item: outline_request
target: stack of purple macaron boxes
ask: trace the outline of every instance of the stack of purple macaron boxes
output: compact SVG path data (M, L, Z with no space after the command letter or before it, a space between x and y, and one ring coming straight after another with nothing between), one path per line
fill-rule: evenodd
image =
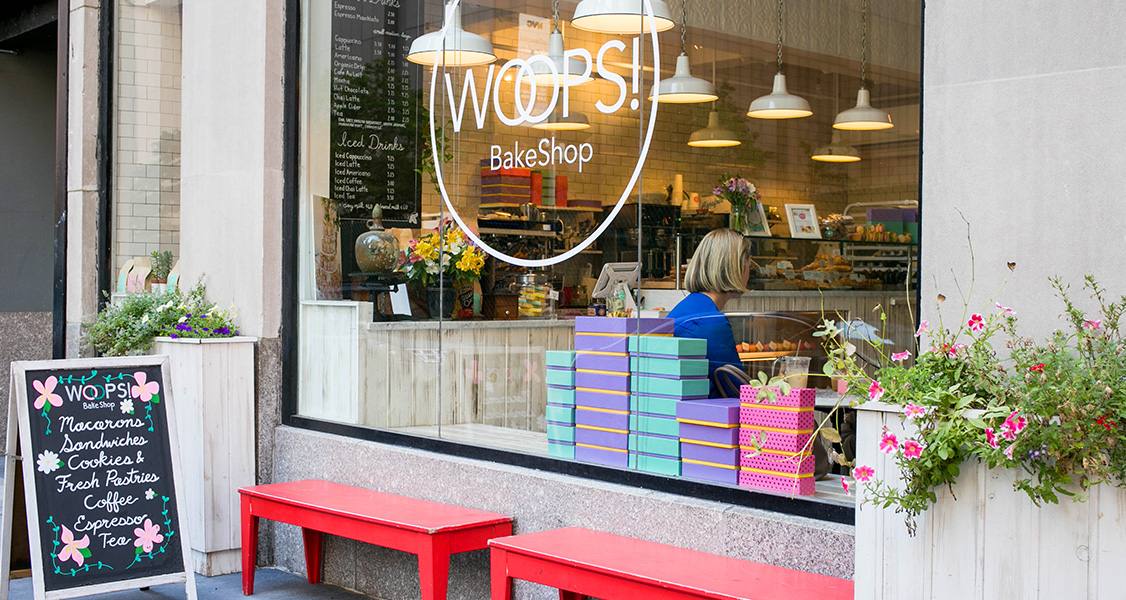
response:
M738 484L740 457L739 439L739 417L740 399L706 399L697 401L677 404L676 418L678 422L683 476L696 479L734 485Z
M547 389L546 426L549 455L573 460L575 456L575 360L576 354L572 351L547 351L546 356L546 373Z
M741 389L739 415L740 470L738 485L793 495L814 495L814 478L815 460L811 450L811 440L816 425L814 416L815 390L806 388L794 388L786 395L765 393L754 387L745 384Z

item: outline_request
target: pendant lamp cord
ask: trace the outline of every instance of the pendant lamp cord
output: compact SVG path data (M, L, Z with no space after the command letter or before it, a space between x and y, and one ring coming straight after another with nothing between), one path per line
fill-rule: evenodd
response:
M687 0L682 0L681 13L682 13L681 32L681 44L682 54L686 54L686 6Z
M868 27L867 17L868 11L868 1L864 0L862 4L862 60L861 83L861 89L866 89L866 69L868 58L868 39L867 41Z
M779 0L778 5L777 40L777 71L780 75L783 71L782 66L783 31L783 0Z
M559 0L554 0L553 7L553 32L560 32L559 23Z

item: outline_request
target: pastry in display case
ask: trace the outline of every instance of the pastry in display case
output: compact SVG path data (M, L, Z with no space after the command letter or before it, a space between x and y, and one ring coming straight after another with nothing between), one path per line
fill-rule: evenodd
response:
M770 375L781 367L781 359L788 357L809 357L809 371L808 386L814 388L831 388L830 379L822 375L827 356L819 338L813 336L818 330L823 317L821 312L726 312L726 316L731 324L740 359L749 374L755 376L760 371ZM847 312L826 310L826 317L840 322L849 320Z

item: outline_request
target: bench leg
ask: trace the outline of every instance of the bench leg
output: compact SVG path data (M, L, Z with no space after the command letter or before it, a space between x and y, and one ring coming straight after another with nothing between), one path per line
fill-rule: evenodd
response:
M582 600L583 596L579 593L561 589L559 591L559 596L560 600Z
M448 541L443 536L431 536L431 543L429 548L418 555L419 574L422 600L446 600L447 596L450 555Z
M491 597L491 600L512 600L512 583L507 572L507 552L497 548L490 548Z
M243 495L241 499L241 529L242 541L241 548L242 570L242 584L244 596L253 594L258 534L258 517L251 515L250 497Z
M307 578L309 583L317 584L321 582L322 550L322 532L303 527L302 532L304 544L307 572Z

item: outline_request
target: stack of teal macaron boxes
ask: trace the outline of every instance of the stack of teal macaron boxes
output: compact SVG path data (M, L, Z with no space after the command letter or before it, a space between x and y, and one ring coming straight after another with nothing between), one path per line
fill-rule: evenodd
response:
M546 426L549 455L561 458L575 459L575 351L547 351L546 356L546 375L547 389Z
M677 415L677 406L685 401L707 399L709 391L707 343L704 339L635 336L629 339L631 385L628 447L630 467L642 471L672 476L681 476L681 453Z
M575 323L575 460L625 468L630 466L629 442L631 427L631 360L628 342L640 333L642 338L659 337L672 339L673 325L672 319L646 318L577 317Z

